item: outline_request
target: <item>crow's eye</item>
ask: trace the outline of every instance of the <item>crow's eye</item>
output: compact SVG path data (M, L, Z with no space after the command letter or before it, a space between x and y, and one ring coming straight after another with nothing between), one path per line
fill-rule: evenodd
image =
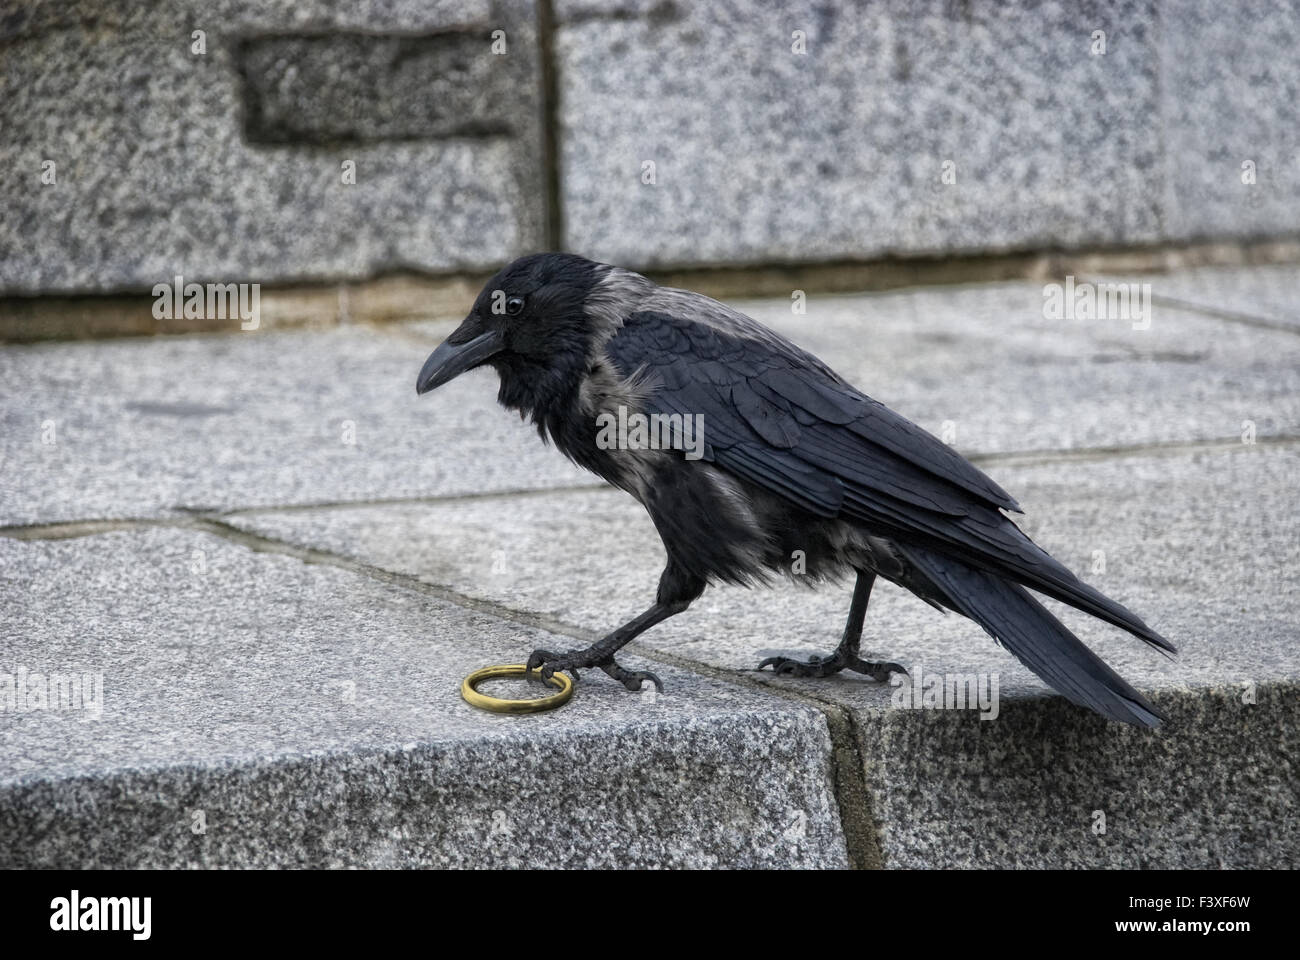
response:
M507 314L512 315L516 315L520 313L524 306L524 300L522 297L514 296L507 299L505 304Z

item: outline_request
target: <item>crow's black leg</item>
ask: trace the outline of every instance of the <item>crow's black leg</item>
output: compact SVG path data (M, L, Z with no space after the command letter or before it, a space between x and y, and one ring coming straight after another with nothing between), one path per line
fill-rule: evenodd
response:
M692 601L703 591L704 581L686 574L670 562L661 579L656 603L644 612L586 649L556 653L542 649L534 650L526 662L529 672L540 669L540 678L549 679L556 670L566 670L577 676L577 669L597 667L632 691L640 690L644 681L651 681L661 693L664 685L654 673L626 670L614 660L614 654L634 638L651 627L687 609Z
M859 656L861 638L868 601L876 576L873 572L859 570L849 613L841 643L830 657L814 657L806 662L784 657L769 657L759 664L758 670L770 665L778 675L801 677L825 677L845 669L864 674L879 682L887 682L892 672L906 674L906 670L897 663L866 661Z
M645 630L685 609L689 603L666 605L657 602L649 609L584 650L570 651L560 654L541 649L533 651L527 662L528 671L541 670L541 677L548 680L556 670L567 670L574 673L581 668L598 667L631 690L639 690L645 680L652 681L660 692L664 685L653 673L628 671L619 665L613 658L617 651Z

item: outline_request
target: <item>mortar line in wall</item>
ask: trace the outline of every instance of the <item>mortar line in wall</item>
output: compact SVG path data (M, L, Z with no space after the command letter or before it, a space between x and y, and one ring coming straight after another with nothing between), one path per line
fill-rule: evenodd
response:
M561 174L558 136L559 96L558 67L554 52L555 18L552 0L538 0L537 7L538 60L540 77L541 123L545 209L545 241L547 249L558 252L564 249L564 233Z

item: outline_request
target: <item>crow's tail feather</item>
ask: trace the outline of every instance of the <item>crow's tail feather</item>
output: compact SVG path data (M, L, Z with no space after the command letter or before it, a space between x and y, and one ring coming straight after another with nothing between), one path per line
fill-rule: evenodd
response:
M1089 649L1023 587L996 574L979 570L964 562L917 547L900 547L914 565L929 581L936 594L955 611L975 621L1046 683L1075 703L1094 710L1110 719L1152 728L1167 718Z

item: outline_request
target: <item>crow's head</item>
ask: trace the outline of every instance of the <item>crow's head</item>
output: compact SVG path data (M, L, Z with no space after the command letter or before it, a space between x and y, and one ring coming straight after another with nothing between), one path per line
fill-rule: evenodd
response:
M416 391L420 395L452 380L461 373L486 364L496 369L502 380L500 400L512 407L536 406L576 387L585 371L593 345L603 340L601 327L610 324L604 311L591 309L592 294L614 268L571 254L544 253L523 257L506 266L487 282L466 319L427 359L417 378Z

